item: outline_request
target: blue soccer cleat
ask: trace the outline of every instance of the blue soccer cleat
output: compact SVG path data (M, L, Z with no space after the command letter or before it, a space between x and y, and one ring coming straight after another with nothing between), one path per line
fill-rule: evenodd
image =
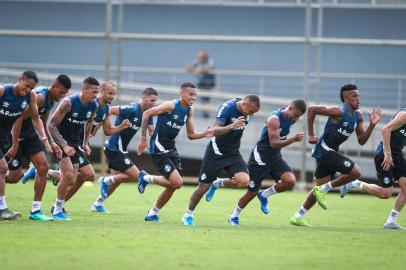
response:
M146 171L142 170L141 170L139 174L138 185L138 190L141 194L144 193L146 186L150 183L145 180L145 176L149 175Z
M52 215L52 218L56 221L71 221L71 220L65 213L61 212L57 213L59 214Z
M160 221L160 217L159 219L158 215L154 214L156 215L149 215L147 214L144 220L150 222L158 222Z
M25 173L22 178L22 183L25 184L30 180L28 179L35 178L36 172L37 172L36 168L32 165Z
M206 193L206 201L209 202L212 200L217 189L217 187L215 187L212 183L210 187Z
M98 205L92 204L91 207L91 211L93 212L104 213L108 213L110 212L106 210L103 206L104 205Z
M238 226L240 225L239 221L239 217L235 216L235 217L230 216L228 220L230 225L233 226Z
M257 198L259 199L261 206L261 211L265 214L269 214L268 200L267 198L262 196L262 191L260 191L259 193L258 191Z
M183 214L185 215L182 218L182 223L186 226L195 226L194 223L194 219L192 215Z
M64 207L63 206L62 211L65 215L66 214L68 213ZM51 209L50 213L51 211L51 215L53 215L54 210L54 206L52 206Z
M384 229L397 230L406 230L406 228L403 227L396 223L385 223L384 225Z
M104 177L100 177L99 182L100 180L100 190L101 196L105 199L107 198L108 194L109 185L104 182Z

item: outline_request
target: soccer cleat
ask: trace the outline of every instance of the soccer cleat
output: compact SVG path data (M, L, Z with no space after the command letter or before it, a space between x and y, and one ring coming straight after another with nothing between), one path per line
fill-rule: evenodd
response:
M44 215L41 210L37 210L39 211L32 212L30 213L29 218L30 220L41 221L53 221L53 218L49 217Z
M318 203L323 209L327 209L326 202L326 193L321 192L320 190L320 186L315 186L312 190L313 195L314 195Z
M144 220L150 222L159 222L160 220L161 219L157 216L159 215L149 215L147 214Z
M396 223L385 223L384 225L384 229L402 230L406 230L406 228L403 227Z
M352 183L351 182L344 185L340 186L340 192L339 194L341 198L345 198L343 197L349 192L352 187Z
M194 219L192 215L184 214L184 216L182 218L182 223L186 226L195 226L194 221Z
M239 217L235 216L235 217L230 216L228 220L230 225L233 226L238 226L240 225L239 221Z
M22 178L22 183L25 184L29 181L28 180L35 177L37 171L35 167L32 164L30 167L25 173Z
M71 220L64 212L60 212L52 216L54 220L59 221L71 221Z
M212 200L217 189L217 187L215 187L212 183L211 185L206 193L206 201L209 202Z
M307 221L302 218L297 218L293 216L290 220L290 224L292 225L299 226L311 227L311 226Z
M100 185L100 190L101 196L105 199L107 198L108 194L109 185L104 182L104 177L100 177L99 179Z
M6 208L7 209L0 210L0 220L14 220L19 217L21 217L21 212L14 212Z
M106 210L103 206L104 205L98 205L92 204L91 207L91 211L93 212L104 213L108 213L110 212Z
M65 214L67 214L68 213L65 208L62 208L62 212ZM54 210L54 206L52 206L51 209L51 215L53 215Z
M146 187L149 183L146 181L144 177L148 175L149 175L146 171L142 170L141 170L139 174L138 185L138 190L141 194L144 193Z
M265 196L264 198L261 194L262 192L261 190L259 193L258 191L257 198L259 199L261 206L261 211L265 214L269 214L268 200Z

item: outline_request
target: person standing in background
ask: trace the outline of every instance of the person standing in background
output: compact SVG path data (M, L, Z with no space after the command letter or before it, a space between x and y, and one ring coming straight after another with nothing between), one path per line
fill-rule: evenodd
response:
M215 86L214 62L212 58L210 58L206 50L199 50L197 59L190 64L186 67L187 72L191 73L196 74L197 78L197 85L198 89L203 89L208 91L212 90ZM201 99L201 104L205 105L210 103L210 98L203 96ZM210 116L209 112L205 110L203 113L203 118L209 118Z

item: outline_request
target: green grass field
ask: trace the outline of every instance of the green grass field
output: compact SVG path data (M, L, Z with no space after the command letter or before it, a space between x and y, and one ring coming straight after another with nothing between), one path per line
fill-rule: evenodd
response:
M255 200L241 213L241 227L230 227L226 219L235 206L238 199L244 191L225 189L219 191L213 201L208 204L203 198L195 214L196 227L184 227L180 220L187 206L193 187L185 187L178 191L166 207L160 212L161 222L152 224L143 221L145 214L154 203L162 188L150 185L142 196L138 192L134 184L122 185L105 205L111 214L99 215L88 210L98 194L98 185L83 188L66 206L73 221L41 223L29 221L27 217L30 210L33 184L7 185L7 200L11 209L23 211L23 218L16 221L0 222L0 269L167 269L376 269L405 269L406 231L388 231L381 229L394 202L394 198L384 201L370 196L351 195L341 200L335 192L328 195L328 211L323 210L317 206L308 214L307 219L314 227L309 228L295 227L288 224L290 218L304 200L306 193L290 192L271 197L271 214L263 215L259 209L259 203ZM55 188L48 184L42 208L48 213L55 196ZM399 217L399 224L406 225L406 213Z

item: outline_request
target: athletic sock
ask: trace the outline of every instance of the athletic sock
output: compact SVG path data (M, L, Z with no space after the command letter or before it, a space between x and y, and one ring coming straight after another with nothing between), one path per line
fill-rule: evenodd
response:
M230 217L239 217L240 214L243 209L241 208L237 205Z
M279 193L275 190L274 186L273 186L269 188L264 190L261 192L261 196L266 198L270 196Z
M41 201L33 201L32 206L31 213L33 213L37 211L40 211L41 209Z
M194 210L187 209L186 211L186 215L191 216L193 216L194 212Z
M110 177L105 177L103 180L104 183L108 185L110 185L114 183L115 183L114 176L108 176Z
M3 210L8 208L7 205L6 201L5 196L0 196L0 210Z
M64 200L62 200L56 199L54 206L53 216L54 215L55 215L63 211L62 209L64 204Z
M224 179L219 179L219 178L213 182L213 185L217 188L224 187Z
M357 179L358 180L355 180L351 182L351 186L353 189L362 190L362 188L364 184L365 183L361 181Z
M299 219L304 217L304 216L308 211L309 210L305 209L303 205L299 208L299 209L294 215L294 217Z
M145 175L144 178L145 181L149 183L153 183L153 180L154 176L152 175Z
M321 192L326 193L328 192L333 188L330 181L325 184L321 185L320 190Z
M160 209L154 206L148 213L147 215L150 216L157 215Z
M97 199L94 203L95 206L101 206L105 200L100 194Z
M386 222L387 223L396 223L397 218L399 214L399 211L398 211L394 209L393 208Z

